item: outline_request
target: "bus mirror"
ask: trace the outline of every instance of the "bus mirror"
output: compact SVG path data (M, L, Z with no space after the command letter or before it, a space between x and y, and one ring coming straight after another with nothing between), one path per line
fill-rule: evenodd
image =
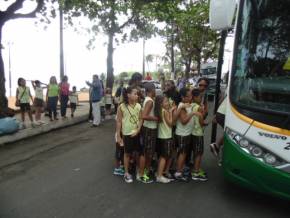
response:
M238 0L210 0L210 15L209 13L210 23L211 29L216 30L224 30L232 28L232 25L236 8L236 1Z

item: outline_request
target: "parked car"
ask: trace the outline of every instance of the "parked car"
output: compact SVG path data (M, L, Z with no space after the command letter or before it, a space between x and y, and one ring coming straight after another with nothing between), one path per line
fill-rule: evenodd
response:
M159 81L151 80L143 80L142 83L143 88L145 84L148 83L153 83L155 87L156 91L156 95L162 95L163 93L161 87L161 85Z

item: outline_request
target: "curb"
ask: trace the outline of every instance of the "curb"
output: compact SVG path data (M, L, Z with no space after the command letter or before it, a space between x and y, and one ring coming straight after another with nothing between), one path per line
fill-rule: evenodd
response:
M15 142L24 139L49 132L58 129L78 124L79 123L86 121L88 117L88 113L83 115L79 116L72 119L68 119L64 121L59 121L55 123L51 123L42 125L34 128L30 128L21 130L13 134L9 135L5 135L0 137L0 146L2 146L6 144Z

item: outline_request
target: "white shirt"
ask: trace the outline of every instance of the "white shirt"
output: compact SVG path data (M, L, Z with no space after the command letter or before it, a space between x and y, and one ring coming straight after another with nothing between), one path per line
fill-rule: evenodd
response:
M35 98L43 100L43 88L41 87L35 87Z
M77 104L78 102L78 94L76 93L71 93L69 96L70 103L74 103Z

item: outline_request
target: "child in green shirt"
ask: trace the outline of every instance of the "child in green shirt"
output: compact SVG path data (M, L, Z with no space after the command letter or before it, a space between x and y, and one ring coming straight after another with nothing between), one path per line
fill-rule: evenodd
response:
M192 179L196 181L207 181L208 179L206 173L201 169L201 165L202 157L204 150L204 127L206 124L203 117L203 110L201 106L201 101L202 101L200 92L197 88L192 91L193 101L192 108L193 112L199 112L198 114L193 117L194 121L192 133L192 142L194 158L194 166L192 174Z
M141 105L137 102L138 100L137 89L129 87L126 89L124 89L123 94L124 102L118 107L117 116L117 141L120 145L124 145L124 165L125 171L124 180L128 183L132 183L133 181L132 175L129 174L129 166L130 158L133 158L134 153L138 152L140 149L140 141L139 134L142 124L141 109Z
M173 148L172 128L173 124L173 113L174 107L170 107L170 104L168 98L164 96L157 96L155 101L155 105L156 115L157 116L159 121L158 126L158 141L159 150L160 154L158 167L156 181L162 183L169 183L171 180L165 177L163 174L166 167L167 162L172 158Z

